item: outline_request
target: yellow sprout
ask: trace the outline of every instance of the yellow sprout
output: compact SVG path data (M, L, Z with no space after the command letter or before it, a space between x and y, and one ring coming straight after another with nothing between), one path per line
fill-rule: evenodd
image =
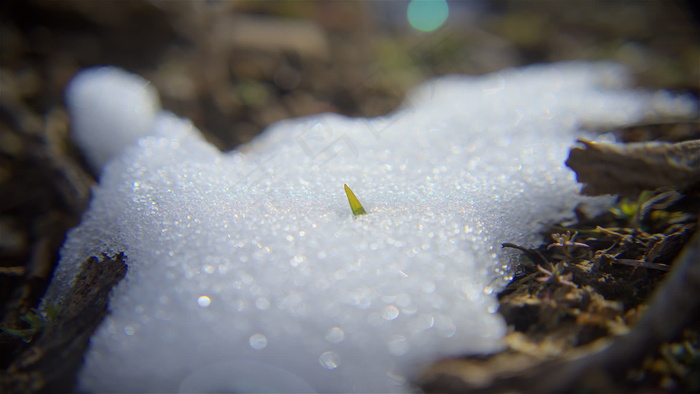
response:
M353 192L348 186L347 184L344 184L344 188L350 205L352 211L355 216L366 214L366 212L362 205Z

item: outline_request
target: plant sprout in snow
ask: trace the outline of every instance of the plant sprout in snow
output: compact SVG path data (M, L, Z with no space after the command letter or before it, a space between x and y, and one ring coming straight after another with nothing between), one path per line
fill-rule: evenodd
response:
M353 192L348 186L347 184L344 184L344 188L350 205L352 211L355 216L366 214L366 212L362 205Z

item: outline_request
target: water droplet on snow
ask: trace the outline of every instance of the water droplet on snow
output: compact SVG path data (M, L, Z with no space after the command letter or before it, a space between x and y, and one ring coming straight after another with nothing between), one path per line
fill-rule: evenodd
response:
M251 335L249 339L249 343L250 347L256 350L260 350L265 348L266 347L267 347L268 342L266 336L262 334L258 333Z
M321 354L319 358L319 362L323 368L330 370L334 369L338 367L340 363L340 359L339 355L332 351L328 351Z
M197 304L201 307L205 308L211 305L211 301L210 297L204 295L197 298Z
M397 318L399 314L399 310L396 306L392 305L388 305L384 310L383 317L386 320L393 320Z
M326 340L332 343L339 343L343 341L345 336L344 332L341 328L337 327L331 327L333 328L329 329L325 336Z

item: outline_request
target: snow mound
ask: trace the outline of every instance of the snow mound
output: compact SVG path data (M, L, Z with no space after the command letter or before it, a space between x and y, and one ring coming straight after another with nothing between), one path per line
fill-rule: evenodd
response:
M407 390L410 377L439 357L497 351L506 329L495 294L509 279L512 256L499 248L504 241L535 247L544 223L563 219L583 198L577 195L574 174L563 165L571 144L582 135L578 124L625 125L659 110L682 113L692 111L692 102L626 89L627 71L617 64L575 62L507 70L482 77L448 76L426 84L411 93L402 109L385 117L355 119L329 114L278 122L249 145L229 153L218 152L188 121L159 110L154 91L140 78L112 68L83 71L66 91L76 139L95 167L104 169L83 223L69 234L47 302L59 301L87 256L125 251L130 268L111 296L110 314L93 337L80 378L82 391L150 392L238 391L243 392L382 392ZM342 184L350 185L369 213L353 218Z

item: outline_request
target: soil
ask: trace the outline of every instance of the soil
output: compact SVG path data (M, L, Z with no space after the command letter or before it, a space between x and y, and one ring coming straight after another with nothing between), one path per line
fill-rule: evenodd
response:
M329 111L352 116L381 116L398 107L407 89L431 77L453 73L478 74L534 63L576 59L612 59L627 65L636 73L636 86L697 95L700 90L699 18L690 1L602 2L475 1L450 3L453 12L447 24L431 34L412 31L405 21L405 3L282 1L248 2L61 1L7 0L0 7L0 327L0 392L71 391L89 337L106 312L107 292L125 273L121 256L95 256L105 264L87 264L82 280L76 282L74 303L54 314L33 312L47 287L67 230L77 225L88 204L95 178L69 137L69 122L61 92L77 70L94 65L115 65L146 77L160 90L163 107L192 120L211 142L226 151L248 141L274 121ZM699 192L663 190L645 194L641 200L620 200L612 212L597 218L584 217L553 227L540 250L525 250L515 279L500 296L502 313L511 327L504 353L440 361L414 382L426 391L534 391L537 381L553 382L541 390L676 392L700 390L700 329L698 305L680 302L668 311L671 321L678 321L673 332L620 349L618 338L632 338L647 315L654 292L662 295L686 247L698 228ZM647 125L614 131L622 141L683 141L700 138L697 121L687 126ZM579 359L594 360L602 367L617 359L616 368L575 368ZM699 300L697 282L685 295ZM613 359L605 349L623 350Z

